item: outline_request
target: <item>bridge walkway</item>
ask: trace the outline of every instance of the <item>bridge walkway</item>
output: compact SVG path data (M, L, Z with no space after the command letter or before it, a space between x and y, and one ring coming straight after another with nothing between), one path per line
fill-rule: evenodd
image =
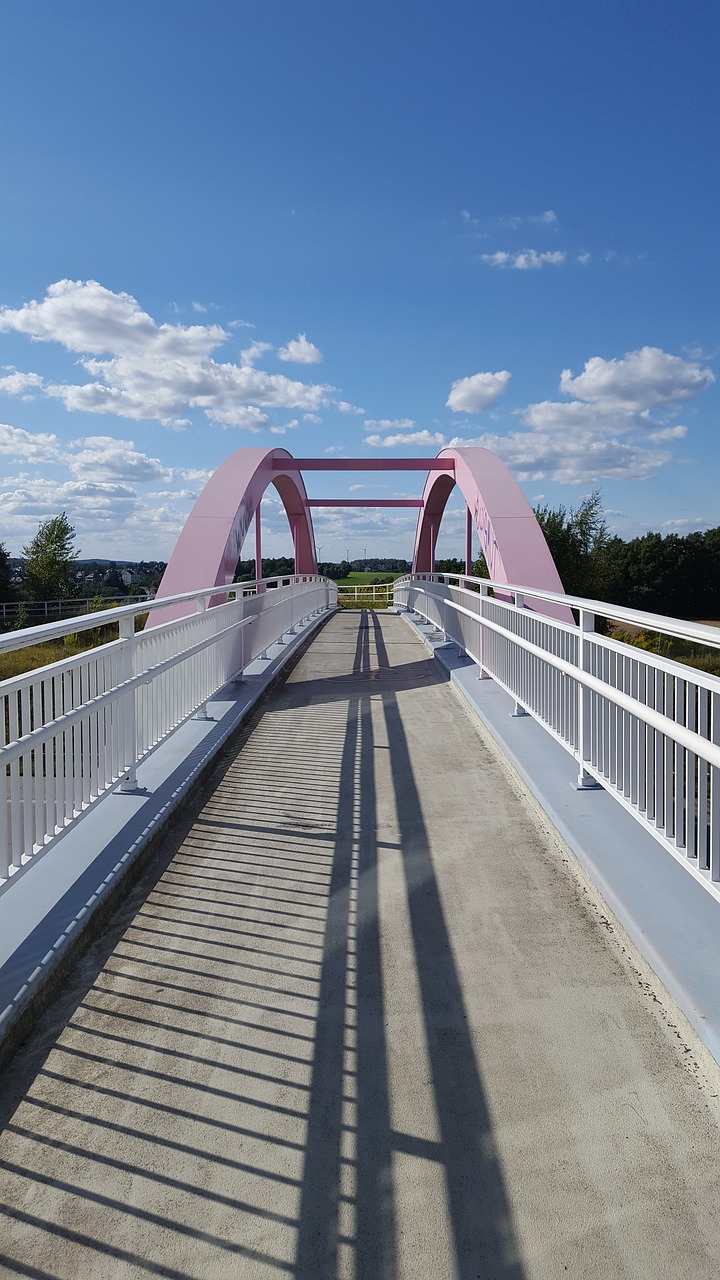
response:
M694 1052L657 1013L651 983L642 984L558 848L419 643L396 615L342 612L331 619L219 768L213 789L175 832L0 1081L0 1275L65 1280L158 1276L384 1280L579 1277L716 1277L720 1272L720 1173L716 1104L689 1064Z

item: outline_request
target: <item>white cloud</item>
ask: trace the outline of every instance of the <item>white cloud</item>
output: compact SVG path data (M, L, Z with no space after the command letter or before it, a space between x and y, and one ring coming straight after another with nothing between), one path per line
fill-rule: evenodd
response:
M157 325L132 296L125 293L114 293L95 281L72 281L65 279L51 285L42 301L32 301L16 310L6 307L0 308L0 330L23 333L37 341L57 341L71 351L99 354L112 351L118 354L127 354L151 347L155 354L171 358L192 355L207 356L227 336L219 326L201 326Z
M266 426L269 421L268 416L255 406L239 404L216 408L205 408L206 416L212 421L227 428L236 427L256 433Z
M558 266L563 265L566 261L567 255L565 251L553 251L539 252L534 249L526 249L516 252L497 251L493 253L480 255L480 260L495 268L521 270L537 270L547 265Z
M715 521L705 518L697 517L695 518L678 518L670 519L660 522L659 529L667 529L674 532L682 530L695 530L712 527Z
M446 403L453 412L478 413L490 408L505 391L511 375L506 369L494 373L484 372L454 381Z
M54 434L34 433L6 424L0 424L0 455L19 461L36 463L56 460L61 455L58 439Z
M305 413L303 416L303 420L312 424L316 424L317 425L322 423L322 418L316 414L310 413Z
M261 358L265 353L273 349L272 344L262 341L254 340L248 348L241 350L240 355L240 362L243 367L253 367L257 360Z
M645 479L671 460L671 453L642 447L610 438L598 438L591 430L577 430L558 438L543 432L515 432L504 436L488 433L473 439L453 438L449 447L477 446L487 448L502 458L520 481L550 479L560 483L578 483L593 484L603 479Z
M323 355L316 346L306 338L306 334L298 334L297 338L288 342L286 347L278 349L278 358L283 361L305 364L314 364L323 362Z
M591 260L591 253L587 251L583 251L577 255L577 262L581 265L587 265Z
M562 371L559 388L563 393L574 395L583 400L632 409L648 409L659 405L681 402L697 394L716 381L713 374L708 368L703 369L697 361L688 360L666 353L657 347L645 347L639 350L627 353L623 358L606 361L599 356L594 356L586 362L582 373L574 378L569 368Z
M105 436L91 436L71 443L80 449L67 457L69 470L77 477L107 481L140 483L161 480L167 482L173 480L173 471L165 466L158 460L136 450L133 441L118 440Z
M521 417L524 424L534 431L564 434L580 431L591 431L597 435L627 434L632 431L647 429L654 425L646 414L617 407L588 403L575 400L568 403L547 401L532 404L522 411Z
M366 437L364 443L372 447L390 448L401 446L424 446L429 445L444 446L446 442L444 435L440 433L431 433L425 430L415 432L396 434L383 437L376 434Z
M343 400L336 401L336 406L340 412L344 413L353 414L361 416L365 414L366 410L355 406L350 403Z
M95 282L63 281L50 286L43 301L34 301L16 309L0 308L0 330L20 332L37 341L54 341L82 355L80 363L91 380L80 384L50 384L44 393L61 401L68 410L112 414L138 420L156 419L172 426L186 409L202 409L210 420L231 426L265 425L260 409L271 407L314 411L327 400L328 387L307 384L253 368L253 362L268 346L253 343L239 364L215 362L212 351L227 340L228 334L218 325L158 325L129 294L114 293ZM250 407L255 413L239 412Z
M12 366L2 366L6 371L5 376L0 377L0 391L10 395L30 398L30 394L43 387L43 378L37 373L25 373L17 370Z
M648 433L648 438L654 442L658 443L681 439L686 437L688 429L685 425L678 424L678 425L661 428Z
M349 492L357 492L363 490L366 486L359 484L353 484L349 486Z
M550 226L556 226L558 222L557 216L553 210L547 210L540 214L541 215L531 216L528 220L529 222L537 225Z
M382 430L409 430L416 425L413 419L404 418L402 419L382 419L378 420L366 419L364 423L364 429L369 430L374 428Z

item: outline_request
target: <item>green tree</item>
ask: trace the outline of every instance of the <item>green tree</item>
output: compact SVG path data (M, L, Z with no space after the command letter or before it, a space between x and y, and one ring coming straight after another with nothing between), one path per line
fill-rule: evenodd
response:
M64 511L58 515L41 522L36 535L23 550L26 566L26 585L30 598L36 600L62 599L72 594L72 579L73 569L78 553L74 548L75 532Z
M5 602L9 602L15 599L15 593L12 584L12 577L9 554L4 544L0 543L0 601Z
M534 511L556 565L566 593L572 595L598 597L598 584L602 577L602 556L608 541L608 527L604 516L600 491L596 490L585 498L578 508L538 506Z

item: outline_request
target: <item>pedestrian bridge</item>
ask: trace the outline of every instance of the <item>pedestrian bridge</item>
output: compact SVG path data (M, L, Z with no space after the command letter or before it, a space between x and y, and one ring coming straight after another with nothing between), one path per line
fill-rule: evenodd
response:
M56 1280L157 1275L186 1280L289 1275L297 1280L543 1280L560 1276L716 1278L720 1271L720 943L720 681L713 675L612 638L607 619L718 648L716 629L562 595L530 510L507 475L495 474L505 505L481 494L471 450L441 453L421 501L413 572L393 583L387 609L338 609L337 586L317 572L308 498L285 451L252 451L214 486L144 623L138 604L0 637L0 651L112 625L97 647L1 683L3 816L0 833L0 1275ZM297 572L235 587L227 570L273 476L292 523ZM491 580L430 572L441 513L456 480L499 576ZM515 586L509 572L525 544L529 573Z

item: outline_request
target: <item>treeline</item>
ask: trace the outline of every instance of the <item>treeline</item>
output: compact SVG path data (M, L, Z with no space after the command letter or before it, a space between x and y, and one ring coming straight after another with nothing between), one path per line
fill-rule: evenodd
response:
M585 499L577 509L536 507L535 514L542 529L567 594L608 602L643 611L697 620L720 618L720 527L683 536L650 532L627 541L609 534L602 508L600 493L596 491ZM436 561L436 572L464 573L464 563L457 558ZM475 576L488 577L484 556L474 562L472 571Z
M164 561L80 561L75 546L75 530L64 513L41 522L35 536L23 549L23 557L11 557L4 545L0 542L0 603L38 602L84 598L115 598L156 590L166 566Z
M616 536L609 536L599 492L595 491L576 509L538 507L536 512L567 593L597 599L643 611L699 620L720 618L720 527L684 535L650 532L626 541Z

